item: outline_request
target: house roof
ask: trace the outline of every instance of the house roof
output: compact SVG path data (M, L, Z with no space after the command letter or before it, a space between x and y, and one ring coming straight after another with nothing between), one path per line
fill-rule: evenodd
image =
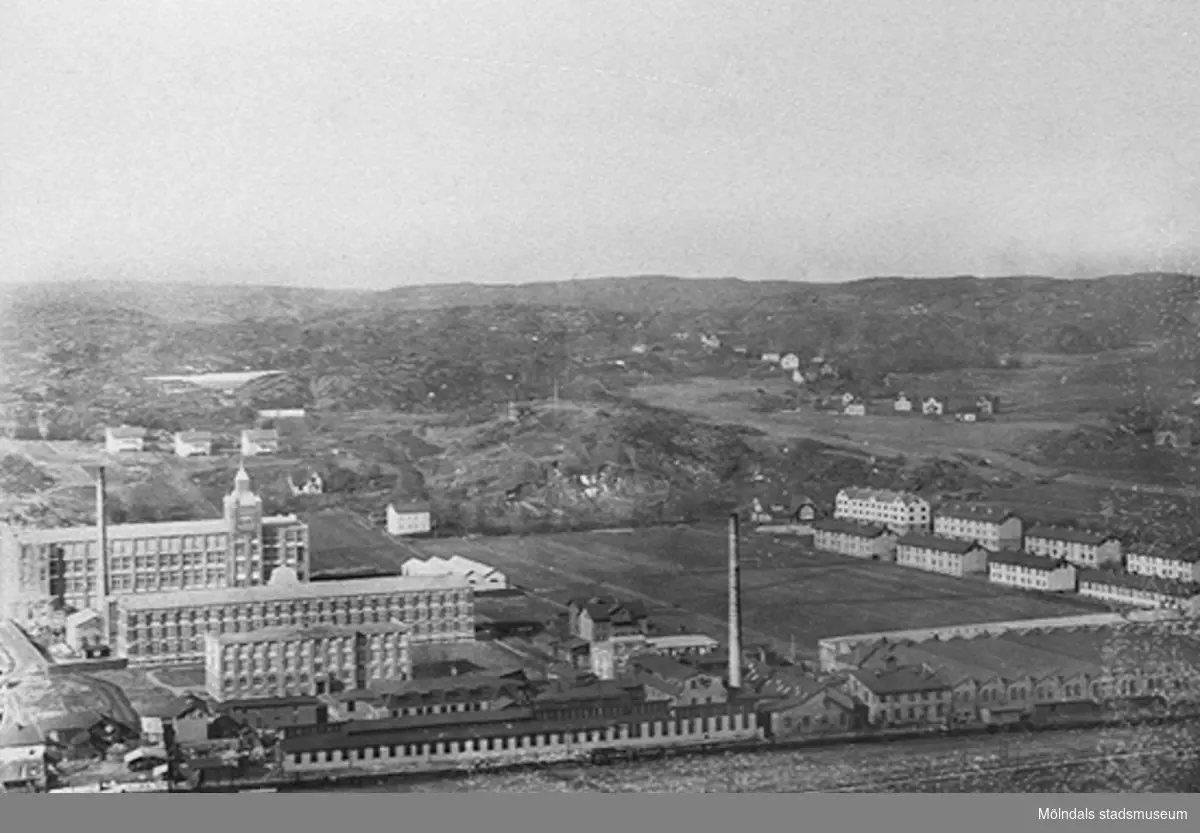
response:
M912 493L883 489L876 489L853 487L848 487L841 490L840 494L845 494L848 499L857 500L873 500L877 502L891 503L896 502L907 504L912 504L925 501Z
M66 617L66 625L71 626L77 626L103 618L102 614L94 610L89 609L85 609L74 612Z
M949 553L963 555L975 549L980 549L981 545L974 541L966 541L910 532L897 539L897 546L908 546L926 549L933 549Z
M632 618L641 619L647 616L644 606L640 601L623 602L609 597L592 597L585 599L572 599L567 603L581 612L586 611L591 619L596 622L608 621L621 611L626 611Z
M191 430L189 431L181 431L176 434L176 438L183 442L193 443L204 442L210 442L214 439L212 432L206 431Z
M1032 528L1026 532L1026 539L1034 538L1092 545L1100 545L1108 541L1117 539L1116 535L1109 533L1098 533L1085 530L1072 529L1061 527L1039 525Z
M1200 560L1200 551L1195 550L1187 551L1170 551L1150 549L1141 549L1140 551L1128 553L1128 557L1132 557L1139 556L1145 558L1162 560L1172 562L1189 563L1195 563Z
M426 501L410 501L394 501L388 505L393 511L399 514L412 513L422 513L431 511L431 504Z
M278 440L280 436L279 432L275 429L245 429L242 433L243 439L249 440L255 442L270 440Z
M113 427L111 426L106 429L107 433L114 438L125 439L144 438L146 434L146 428L135 426L121 426Z
M678 683L705 673L695 667L678 661L670 657L659 654L640 654L629 658L629 664L636 669L659 679Z
M1073 565L1068 562L1030 554L1019 550L1001 550L1001 551L989 553L988 560L990 564L1009 564L1049 572L1061 569L1075 569Z
M937 514L944 517L985 522L998 524L1017 516L1013 512L1002 507L985 504L976 504L955 502L945 504L938 508Z
M814 530L818 530L855 536L865 538L875 538L889 532L884 527L834 518L814 521L812 525Z
M1178 598L1189 599L1200 594L1200 587L1188 583L1163 579L1157 577L1094 569L1080 570L1079 577L1080 586L1086 583L1116 587L1124 587L1158 593Z
M876 695L885 695L943 690L949 687L949 683L933 670L926 667L901 666L894 669L861 669L851 672L851 676Z

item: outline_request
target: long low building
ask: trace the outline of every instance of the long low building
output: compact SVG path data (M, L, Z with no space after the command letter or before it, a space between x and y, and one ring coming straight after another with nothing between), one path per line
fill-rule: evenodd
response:
M1200 583L1200 552L1164 552L1163 551L1131 551L1126 553L1125 568L1127 573L1196 584Z
M814 547L819 550L856 557L880 560L892 560L895 553L897 534L885 527L836 518L816 521L812 524L814 535Z
M412 667L408 627L396 622L344 626L266 628L245 633L209 633L205 635L205 670L207 692L216 700L325 694L348 689L364 689L377 681L411 679Z
M986 572L988 567L988 550L974 541L909 532L896 541L896 564L958 577Z
M457 575L466 578L476 591L497 590L507 589L507 580L505 575L494 567L455 554L449 560L434 556L428 559L414 558L408 560L402 566L402 575L409 576Z
M395 621L409 627L412 644L475 641L474 593L466 579L458 576L390 577L309 583L300 583L293 572L278 569L270 584L257 587L133 596L120 598L117 608L117 653L133 664L199 663L205 659L204 637L209 633L249 633L266 628L378 624Z
M1077 585L1077 567L1064 559L1054 559L1033 555L1020 551L1005 551L991 553L988 559L988 577L991 582L1021 589L1056 593L1075 592Z
M1190 583L1167 580L1145 575L1133 575L1117 570L1081 570L1078 580L1079 594L1111 602L1151 608L1173 608L1195 616L1200 610L1200 587Z

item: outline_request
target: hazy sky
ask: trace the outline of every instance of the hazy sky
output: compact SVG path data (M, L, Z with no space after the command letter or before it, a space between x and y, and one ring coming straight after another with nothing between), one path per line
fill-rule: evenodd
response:
M833 279L882 274L1091 274L1139 269L1198 268L1188 252L1200 252L1200 3L1195 0L779 0L522 1L146 0L7 0L0 22L0 280L93 276L367 286L452 280L504 281L647 273Z

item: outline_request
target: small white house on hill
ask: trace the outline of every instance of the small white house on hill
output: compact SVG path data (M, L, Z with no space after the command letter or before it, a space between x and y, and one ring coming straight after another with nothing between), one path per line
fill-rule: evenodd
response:
M144 428L135 426L106 427L105 446L106 452L113 454L125 452L140 452L144 450L144 443L146 432Z
M423 534L431 531L431 507L427 502L419 501L401 502L397 501L388 505L386 526L388 534L397 536Z
M205 456L212 454L213 436L211 432L203 431L182 431L174 434L174 451L178 457Z
M798 369L800 365L800 358L794 353L789 353L781 357L780 362L781 368L786 371L792 371Z
M902 391L896 398L893 403L893 410L898 413L911 413L913 409L913 406L911 401Z
M242 432L241 441L241 454L246 457L267 454L273 454L279 452L280 438L278 431L274 429L247 429Z

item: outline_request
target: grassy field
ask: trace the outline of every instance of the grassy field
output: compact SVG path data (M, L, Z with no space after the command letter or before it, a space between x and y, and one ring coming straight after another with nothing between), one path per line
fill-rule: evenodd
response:
M312 578L317 579L352 578L385 575L399 575L404 562L419 554L408 544L394 540L382 530L371 526L367 521L351 513L333 510L313 513L301 513L301 518L309 524Z
M744 623L751 636L783 649L794 637L797 647L811 653L821 637L984 621L1063 616L1100 609L1082 600L1053 598L998 587L978 579L952 579L894 565L814 552L796 540L746 533L742 541ZM691 614L700 630L716 637L724 636L727 598L725 534L721 527L641 529L635 532L575 533L530 537L479 538L426 541L415 544L424 554L447 556L459 553L505 571L510 581L563 602L571 596L605 592L644 601L655 611Z

